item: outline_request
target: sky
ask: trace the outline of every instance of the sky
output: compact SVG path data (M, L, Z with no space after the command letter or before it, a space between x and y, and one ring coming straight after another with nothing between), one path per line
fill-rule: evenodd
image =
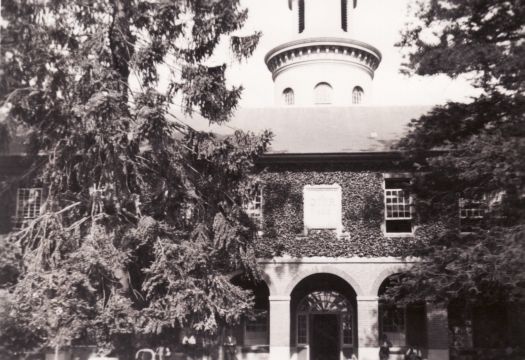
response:
M475 96L478 92L469 85L468 79L451 79L443 75L426 77L414 76L408 77L399 73L402 61L400 50L393 45L400 39L400 32L409 18L408 5L411 0L359 0L355 17L354 38L368 43L379 49L383 56L382 62L376 71L373 83L373 94L368 104L378 106L403 105L429 105L442 104L449 100L460 101L467 101L470 96ZM241 4L249 10L249 19L240 33L245 35L260 29L263 34L258 47L251 58L240 64L234 61L231 55L225 57L230 67L227 77L231 85L242 85L245 89L240 104L243 108L264 107L274 106L273 85L271 74L264 63L264 56L272 48L282 43L293 39L295 34L295 20L288 6L288 0L241 0Z

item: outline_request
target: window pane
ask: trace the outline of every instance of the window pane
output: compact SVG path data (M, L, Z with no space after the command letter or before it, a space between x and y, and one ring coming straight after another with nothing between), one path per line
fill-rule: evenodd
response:
M297 343L300 344L306 344L307 342L307 315L305 314L299 314L297 318Z
M41 215L41 209L43 202L43 188L19 188L17 191L17 197L15 223L15 228L19 228L23 227L26 222L35 219Z
M283 91L283 97L285 106L286 105L293 105L294 103L294 91L290 88L288 88Z
M345 313L342 315L343 343L344 344L352 344L353 340L352 331L352 318L351 313Z
M381 324L382 334L387 336L391 343L395 346L403 346L406 344L405 327L405 311L403 307L389 306L383 305L381 308Z
M408 220L412 219L411 212L410 198L408 194L405 190L401 189L385 189L385 212L387 220L391 219L398 220Z
M260 231L263 227L263 196L262 187L257 188L252 200L244 204L243 206L246 213L252 220Z
M249 346L252 345L268 345L268 311L262 311L254 317L250 319L246 319L245 324L245 333L244 344Z
M362 88L358 86L357 86L353 89L352 96L352 103L355 104L360 104L362 101L363 96L364 92Z

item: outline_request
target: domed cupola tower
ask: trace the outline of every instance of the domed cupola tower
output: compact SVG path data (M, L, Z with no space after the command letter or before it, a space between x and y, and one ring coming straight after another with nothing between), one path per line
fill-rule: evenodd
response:
M357 5L357 0L288 0L288 5L297 20L297 34L293 40L280 45L269 51L265 58L266 64L271 72L274 81L275 103L279 106L321 106L325 105L344 106L366 104L374 74L381 60L381 53L374 47L366 43L352 39L353 18Z

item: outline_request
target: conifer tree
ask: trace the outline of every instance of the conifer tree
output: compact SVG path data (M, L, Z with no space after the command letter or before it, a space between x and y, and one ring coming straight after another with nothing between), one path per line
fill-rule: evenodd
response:
M260 35L234 36L247 19L247 10L241 8L238 0L10 0L2 2L3 103L9 110L9 121L27 130L29 155L35 160L25 180L45 188L46 198L40 217L9 238L10 257L2 257L1 270L9 269L9 282L3 281L6 313L0 333L4 345L19 350L35 345L59 347L72 344L96 344L101 352L125 354L117 348L137 334L163 334L182 327L203 336L213 336L221 325L235 323L252 305L250 293L230 283L229 275L240 271L255 281L258 277L253 246L254 226L241 207L255 192L257 180L252 174L255 158L264 151L272 135L238 132L223 138L194 130L182 114L197 112L212 123L223 124L234 113L242 88L226 86L226 65L210 65L210 59L218 45L228 39L235 58L242 59L252 54Z

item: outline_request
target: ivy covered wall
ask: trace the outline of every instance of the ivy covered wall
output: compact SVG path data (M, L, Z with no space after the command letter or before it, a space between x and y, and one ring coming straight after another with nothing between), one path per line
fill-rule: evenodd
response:
M382 231L384 202L382 186L384 173L404 172L393 165L384 164L380 166L325 165L293 166L284 165L268 167L261 174L264 185L263 224L263 234L258 241L258 257L267 257L289 255L295 257L320 256L355 256L368 257L391 256L406 256L412 254L418 242L428 240L429 234L445 229L438 221L426 224L417 223L417 215L412 223L417 226L413 237L385 237ZM331 230L314 230L305 236L303 230L303 185L335 184L341 185L342 191L342 213L343 235L338 237Z

